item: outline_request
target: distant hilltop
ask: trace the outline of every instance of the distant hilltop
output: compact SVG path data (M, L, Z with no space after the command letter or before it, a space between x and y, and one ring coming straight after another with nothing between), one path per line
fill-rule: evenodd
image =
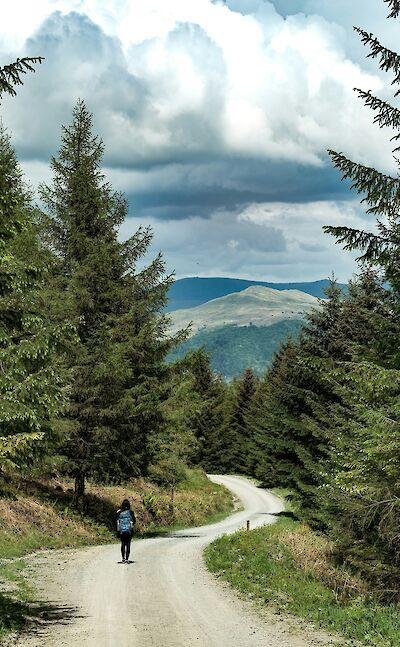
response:
M277 290L259 285L253 285L244 290L211 300L198 306L174 311L170 315L172 322L172 331L175 332L192 322L192 334L201 331L228 326L269 326L278 322L293 319L299 320L303 318L305 313L318 306L319 301L316 297L296 289Z
M197 307L212 300L220 298L235 293L241 292L246 289L253 286L260 286L278 291L293 290L297 290L318 298L324 298L324 288L329 287L329 281L325 279L309 282L275 283L241 279L217 277L211 278L190 277L177 280L171 287L169 293L169 302L166 310L172 312L172 311ZM346 289L346 285L338 284L341 288Z
M171 288L169 309L171 321L170 333L192 325L191 336L170 354L170 361L183 357L187 352L202 347L210 353L212 366L215 371L229 380L241 374L245 368L252 368L257 374L262 375L271 363L273 357L284 340L289 336L296 339L300 333L307 313L314 308L319 306L319 299L325 297L324 289L330 285L328 280L299 283L284 283L278 284L226 278L194 278L179 279ZM341 285L342 289L347 290L347 286Z

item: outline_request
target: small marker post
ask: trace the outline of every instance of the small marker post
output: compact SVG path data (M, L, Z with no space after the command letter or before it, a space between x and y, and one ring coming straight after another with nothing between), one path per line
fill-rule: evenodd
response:
M247 520L246 524L246 528L248 532L250 529L250 520Z

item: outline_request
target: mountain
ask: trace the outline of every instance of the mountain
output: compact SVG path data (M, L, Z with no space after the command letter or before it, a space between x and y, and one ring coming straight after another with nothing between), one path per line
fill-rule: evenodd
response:
M271 288L277 290L298 290L319 298L324 298L324 288L329 285L329 281L325 279L312 282L290 283L276 283L228 278L205 278L193 277L180 279L174 282L169 291L169 303L166 309L171 312L180 309L192 308L205 303L211 300L242 291L249 287L258 285ZM338 284L345 289L347 286Z
M297 337L303 322L299 320L293 319L278 322L266 327L248 326L225 326L209 330L200 331L182 344L169 357L171 362L184 356L187 352L203 347L211 356L211 363L214 370L229 380L242 374L245 369L251 367L259 376L263 375L270 364L274 354L279 348L283 340L289 336Z
M301 319L304 313L309 311L314 307L318 307L318 298L297 290L277 290L255 285L238 292L219 298L210 301L194 308L179 310L170 313L171 321L171 332L175 332L192 323L192 333L224 326L268 326L282 320Z

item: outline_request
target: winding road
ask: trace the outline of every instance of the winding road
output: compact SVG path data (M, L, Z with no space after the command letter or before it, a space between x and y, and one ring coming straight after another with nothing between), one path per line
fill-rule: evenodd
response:
M133 542L131 558L135 562L127 566L119 563L119 547L115 544L84 549L52 552L38 557L37 563L33 565L33 576L42 597L61 612L48 618L31 636L17 643L26 647L48 646L93 647L308 647L327 643L303 630L297 632L293 622L290 627L284 619L264 617L254 611L250 604L240 599L230 588L214 578L204 567L202 555L204 547L221 534L230 533L244 527L249 519L252 528L274 522L273 514L282 510L282 502L272 494L257 487L247 479L230 476L210 476L212 480L226 486L242 502L243 510L216 524L170 533L166 536Z

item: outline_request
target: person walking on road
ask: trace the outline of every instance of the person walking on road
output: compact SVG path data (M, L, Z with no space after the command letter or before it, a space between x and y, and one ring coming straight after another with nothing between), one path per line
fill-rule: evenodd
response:
M121 547L122 563L129 564L130 548L133 531L136 520L134 513L131 509L129 500L125 499L122 503L120 508L117 512L117 530L120 536L121 542Z

